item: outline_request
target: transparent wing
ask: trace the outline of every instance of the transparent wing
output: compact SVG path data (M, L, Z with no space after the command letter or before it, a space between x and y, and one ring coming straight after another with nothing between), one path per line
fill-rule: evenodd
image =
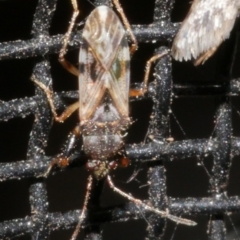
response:
M120 113L124 116L128 116L129 114L129 106L128 102L129 98L129 89L130 75L129 71L130 67L130 57L128 44L126 39L124 37L120 45L118 53L112 65L110 70L111 74L111 81L109 81L109 85L108 89L111 96L116 107Z
M203 62L212 55L224 39L228 38L231 30L232 30L235 20L237 16L240 5L240 0L194 0L194 1L187 16L183 22L181 27L174 40L172 48L172 52L173 58L180 61L185 60L189 60L192 58L196 59L202 54L204 54L209 51L209 53L207 53L205 59L203 56Z
M101 81L105 71L102 67L100 63L96 60L86 42L85 41L80 49L80 61L79 66L80 70L79 81L79 96L80 106L79 110L80 114L80 120L87 120L94 112L100 103L105 92L104 81Z
M103 98L107 90L108 90L119 112L124 115L128 115L128 104L129 82L129 50L127 42L125 38L125 31L120 21L114 12L109 8L105 6L99 6L90 15L87 20L83 32L83 43L80 49L79 61L80 73L79 79L80 119L85 120L89 119L96 110Z

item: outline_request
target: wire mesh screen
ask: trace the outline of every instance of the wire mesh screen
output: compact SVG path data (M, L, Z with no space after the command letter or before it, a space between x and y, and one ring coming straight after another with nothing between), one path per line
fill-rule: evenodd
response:
M190 63L182 63L172 62L170 55L162 58L156 62L146 96L140 99L130 99L130 114L133 121L126 138L125 153L131 160L131 166L111 172L112 179L120 189L133 195L162 210L168 209L171 214L191 219L198 223L193 227L177 224L152 213L147 212L113 192L104 181L94 183L89 204L89 210L78 239L217 239L240 239L238 231L240 202L239 179L239 164L237 160L239 153L239 118L238 114L239 72L237 65L239 61L238 46L238 22L229 39L224 43L216 54L203 66L196 68ZM69 239L77 223L86 190L86 181L88 173L85 167L86 158L81 151L81 142L73 151L70 158L71 164L64 170L55 168L47 179L39 177L48 167L54 156L66 150L68 134L78 122L78 113L72 116L62 124L54 122L45 93L30 81L32 73L54 92L54 102L60 112L78 98L76 78L63 69L58 60L58 54L62 44L62 38L68 27L73 10L69 0L53 0L8 0L0 2L0 121L0 160L1 200L0 207L0 239ZM182 21L189 8L188 1L161 0L131 1L126 0L121 2L140 47L131 60L131 82L141 82L144 74L145 61L153 55L169 48L179 26L178 22ZM81 30L86 18L96 5L109 4L109 1L100 0L93 2L83 0L79 2L80 11L79 23L72 35L67 58L72 64L78 65L78 50L81 43ZM137 172L130 183L126 181Z

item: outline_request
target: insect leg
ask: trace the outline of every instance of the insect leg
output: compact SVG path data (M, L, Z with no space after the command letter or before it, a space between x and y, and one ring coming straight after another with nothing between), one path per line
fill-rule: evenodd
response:
M203 65L216 51L218 49L218 45L217 47L214 47L210 49L206 52L205 52L198 57L194 62L194 66L197 66L201 64Z
M55 119L56 121L60 122L64 122L68 117L72 115L72 113L76 111L78 108L79 110L79 101L76 102L67 107L64 111L60 116L56 116Z
M86 210L87 210L87 206L90 195L90 193L92 186L93 179L91 175L89 175L87 183L87 190L84 201L83 207L80 215L78 221L78 223L70 240L75 240L77 237L79 233L80 232L81 226L82 223L85 218Z
M116 8L119 13L124 25L130 36L132 42L130 50L131 54L132 54L137 50L138 46L138 44L134 34L133 33L130 25L126 16L125 15L123 10L119 2L119 0L113 0L113 2Z
M67 46L69 42L70 37L75 23L77 17L79 13L78 5L76 0L71 0L73 7L74 12L73 13L68 30L65 35L63 39L63 45L60 51L59 58L60 63L61 63L64 68L74 75L79 76L79 73L78 69L66 60L65 57L64 57L67 51Z
M53 102L53 92L47 88L47 86L43 84L43 83L36 79L37 78L33 75L32 74L31 80L41 88L45 93L50 106L52 112L55 120L58 122L63 122L75 111L79 108L79 101L76 102L66 108L63 113L59 116L57 116L56 109Z
M163 53L158 53L160 54L155 55L148 60L146 64L146 69L144 78L143 83L141 88L139 89L133 88L135 89L130 89L130 94L129 92L130 97L136 97L143 96L147 90L147 87L149 78L149 74L151 69L152 63L159 59L168 54L168 51L164 51Z
M78 140L80 133L80 128L78 124L70 133L68 136L67 142L64 145L64 151L53 159L48 168L41 177L48 177L48 176L51 171L53 167L57 165L59 167L63 168L69 165L70 157L72 151L75 147L76 141L77 138Z
M190 220L172 215L167 212L169 211L163 211L153 207L149 206L139 199L135 198L128 194L122 191L114 185L114 184L111 179L110 175L108 175L107 178L108 182L110 186L113 190L137 205L143 206L142 207L146 210L151 211L161 216L169 219L177 223L178 223L191 226L195 226L197 223L191 220Z

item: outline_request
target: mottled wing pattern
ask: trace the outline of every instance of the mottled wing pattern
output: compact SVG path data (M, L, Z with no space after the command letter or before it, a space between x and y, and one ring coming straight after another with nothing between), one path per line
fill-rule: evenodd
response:
M91 48L90 48L88 43L83 39L83 43L80 48L79 65L80 72L79 79L79 96L80 106L79 110L80 114L80 120L87 120L93 114L97 107L100 103L104 94L106 88L104 85L104 81L100 81L105 72L101 65L96 59L92 52Z
M106 92L108 90L119 112L123 115L128 115L129 74L129 60L130 60L128 44L125 38L125 31L120 21L114 12L109 8L105 6L99 6L89 16L86 22L83 32L83 43L80 49L79 61L80 73L79 79L80 103L80 120L87 120L95 112Z
M198 64L207 60L215 51L222 41L229 37L229 35L233 27L235 20L237 16L240 5L240 0L194 0L194 1L187 16L183 22L181 27L174 40L172 48L172 52L173 58L180 61L187 60L199 58Z
M127 38L123 38L113 64L112 65L110 70L111 74L112 77L110 82L109 83L109 87L108 89L111 96L116 107L121 114L123 116L127 117L129 114L129 97L130 65L130 56L128 43L126 39Z

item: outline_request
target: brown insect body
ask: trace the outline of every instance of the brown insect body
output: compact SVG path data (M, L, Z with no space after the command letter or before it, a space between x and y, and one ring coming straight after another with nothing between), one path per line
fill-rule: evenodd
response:
M167 211L163 211L148 205L141 201L122 191L114 185L109 174L110 169L114 169L117 165L115 160L118 153L123 145L122 134L128 127L131 122L129 115L129 95L134 96L143 96L146 91L151 64L158 59L168 54L167 50L154 56L147 62L145 75L142 89L133 89L129 92L130 70L130 52L126 36L126 31L121 22L114 12L108 6L100 6L94 9L89 16L85 24L83 31L83 41L80 48L79 61L79 70L65 60L64 56L67 51L67 47L72 30L79 12L76 0L71 0L74 8L74 13L68 30L63 41L63 46L59 55L59 59L63 66L72 73L79 77L79 102L75 103L70 106L58 117L52 99L52 92L44 85L33 76L32 80L45 91L52 111L56 121L62 122L72 114L75 110L79 109L80 127L73 130L74 139L79 136L79 128L83 139L83 149L89 157L87 167L93 172L88 178L87 191L84 202L82 211L79 217L78 224L72 236L71 240L76 240L86 213L88 201L93 182L92 175L98 180L106 177L107 181L112 189L124 197L147 210L168 218L175 222L192 226L197 224L193 221L175 216L171 214ZM133 42L131 52L137 48L137 43L129 24L123 12L118 0L113 0L127 30ZM53 160L44 176L48 175L54 165L66 166L69 159L68 155L63 157L62 154ZM122 164L128 166L128 160L123 159ZM68 149L69 151L73 144L71 140Z
M107 96L97 109L92 118L84 123L81 127L82 131L83 143L83 151L92 159L89 159L88 167L93 170L93 175L98 179L105 177L109 172L112 167L109 163L109 159L112 159L123 145L122 137L121 133L127 128L130 122L128 118L121 116L113 104L106 101L106 98L110 99Z
M129 84L129 63L130 57L128 44L125 35L125 31L120 21L114 12L109 8L105 6L100 6L91 13L86 22L83 32L83 43L80 49L79 62L80 73L79 78L80 106L79 110L81 123L81 131L83 139L83 149L90 158L88 163L88 167L93 170L93 175L98 179L105 177L108 173L112 166L109 162L116 154L123 145L122 137L122 133L128 126L130 122L128 106Z

